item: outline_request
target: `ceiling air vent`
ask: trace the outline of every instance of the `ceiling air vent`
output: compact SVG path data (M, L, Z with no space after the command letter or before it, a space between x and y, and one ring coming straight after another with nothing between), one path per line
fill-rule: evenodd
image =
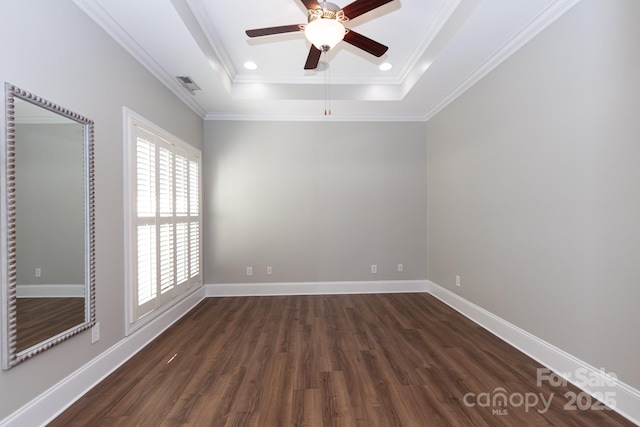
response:
M176 76L177 79L183 87L187 90L192 94L194 94L196 90L201 90L201 88L193 81L191 77L187 76Z

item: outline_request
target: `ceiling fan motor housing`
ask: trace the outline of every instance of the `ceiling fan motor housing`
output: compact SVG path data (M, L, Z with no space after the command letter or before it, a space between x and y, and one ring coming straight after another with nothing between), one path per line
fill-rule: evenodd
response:
M321 8L315 9L309 9L308 22L318 19L331 19L336 20L340 22L345 22L349 20L340 7L332 3L324 2Z

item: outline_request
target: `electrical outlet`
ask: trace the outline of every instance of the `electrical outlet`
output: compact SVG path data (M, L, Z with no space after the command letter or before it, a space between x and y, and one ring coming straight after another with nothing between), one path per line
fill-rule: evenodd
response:
M97 342L100 338L100 323L98 322L96 322L94 326L91 329L91 343L93 344Z
M399 272L403 272L404 269L403 264L398 264L397 267L397 271Z
M274 272L273 271L272 266L267 266L267 274L270 275Z
M377 265L373 264L375 265L371 265L371 272L372 274L376 274L377 272Z
M459 275L456 275L456 286L459 287L461 286L461 280Z
M42 272L41 268L37 267L39 268L35 268L35 277L41 277Z
M247 276L251 276L253 275L253 271L252 267L247 267L246 270L246 274Z

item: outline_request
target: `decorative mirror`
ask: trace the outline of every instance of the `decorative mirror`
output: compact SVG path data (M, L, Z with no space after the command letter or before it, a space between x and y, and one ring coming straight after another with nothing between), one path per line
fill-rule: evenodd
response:
M0 275L2 282L2 360L4 370L8 369L95 325L94 252L94 179L93 124L91 120L12 85L6 82L4 110L7 125L2 133L0 191L0 225L1 243Z

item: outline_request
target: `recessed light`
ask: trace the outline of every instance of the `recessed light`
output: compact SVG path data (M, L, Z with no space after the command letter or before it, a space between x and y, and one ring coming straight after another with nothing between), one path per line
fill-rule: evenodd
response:
M255 62L251 61L248 61L244 63L244 67L249 70L253 70L257 69L257 65Z
M391 69L392 68L392 64L388 63L389 62L384 62L379 66L379 70L383 71L387 71Z

